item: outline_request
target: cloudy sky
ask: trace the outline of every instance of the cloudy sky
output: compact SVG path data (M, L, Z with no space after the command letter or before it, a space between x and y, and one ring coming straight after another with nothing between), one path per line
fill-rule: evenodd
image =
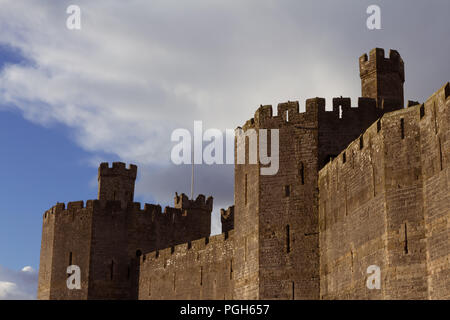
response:
M260 104L274 104L289 100L298 100L303 108L305 99L317 96L326 98L328 106L333 96L350 96L354 102L360 94L357 57L375 47L398 49L404 60L406 70L405 99L423 101L450 79L449 54L450 2L443 0L418 1L406 0L387 1L337 0L320 1L274 0L191 0L187 1L157 0L70 0L0 0L0 206L0 298L34 298L39 257L42 213L57 202L92 199L96 197L96 171L100 161L122 161L139 165L136 201L171 205L175 191L190 193L190 166L172 166L170 159L170 133L177 128L192 128L194 120L202 120L204 128L232 129L249 119ZM213 234L220 230L217 210L233 203L233 166L199 166L196 171L196 192L214 196ZM76 3L81 9L81 30L66 29L66 7ZM372 3L381 7L381 30L368 30L366 9Z

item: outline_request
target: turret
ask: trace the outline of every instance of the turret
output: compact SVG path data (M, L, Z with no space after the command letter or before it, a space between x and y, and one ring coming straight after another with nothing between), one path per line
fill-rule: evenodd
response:
M206 199L204 195L201 194L197 196L198 197L194 200L189 199L183 192L180 196L176 192L174 199L174 208L180 209L183 211L192 209L196 209L203 210L207 212L211 212L213 207L213 197L211 196Z
M108 163L101 163L98 172L98 200L120 200L124 204L134 201L134 190L137 168L135 165L130 164L129 168L126 168L125 164L120 162L114 162L110 168Z
M189 217L187 224L185 225L189 239L197 239L205 237L209 237L211 230L211 215L213 208L213 197L204 198L206 197L200 193L195 200L189 199L183 192L180 196L177 192L174 198L174 208L181 210L181 214L186 217Z
M383 49L375 48L370 51L369 56L366 53L359 58L360 76L361 80L362 96L376 99L378 108L385 109L384 112L388 112L403 108L404 99L403 86L405 80L404 67L404 63L399 53L394 50L390 50L388 58L385 58L385 53Z
M221 213L222 233L228 232L234 229L234 206L235 205L231 206L227 209L221 209L220 213Z

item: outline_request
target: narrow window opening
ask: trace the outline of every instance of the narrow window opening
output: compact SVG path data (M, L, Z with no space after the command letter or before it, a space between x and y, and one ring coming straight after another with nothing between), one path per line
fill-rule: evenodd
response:
M405 135L404 134L404 120L402 117L400 121L401 133L401 139L404 139Z
M346 155L345 150L342 156L342 162L345 163L346 163Z
M200 270L200 286L204 285L203 284L203 268L201 265Z
M290 253L290 227L288 224L286 227L286 252L289 253Z
M110 270L110 280L113 280L114 270L114 261L111 261Z
M354 261L354 257L353 250L351 250L351 271L353 274Z
M269 129L267 129L267 145L266 149L267 157L271 157L271 130Z
M345 184L345 189L344 187L345 193L345 216L349 215L348 214L348 208L347 193L347 184Z
M363 136L361 136L359 140L361 140L359 142L360 150L362 150L364 146Z
M377 122L377 132L380 132L381 128L381 122L379 119Z
M245 186L244 184L245 191L244 189L245 204L247 204L247 197L248 181L248 177L246 173L245 176Z
M71 251L69 254L69 266L72 265L72 261L73 255Z
M373 194L375 198L376 195L376 180L375 171L375 167L372 163L372 176L373 190Z
M299 173L301 181L301 184L304 185L304 165L302 161L300 164Z
M286 122L289 122L289 110L286 110Z
M205 237L205 245L209 244L209 237Z
M229 235L228 231L225 231L224 237L226 241L228 239Z
M175 247L173 246L171 246L171 254L173 254L175 250Z
M404 227L404 238L405 236L404 243L404 250L405 254L408 254L408 246L407 231L407 225L405 222Z
M289 197L291 192L290 187L290 185L286 185L285 188L285 197Z
M442 172L443 168L443 161L442 146L440 137L438 138L439 150L440 165L440 169Z
M422 119L423 118L425 114L424 105L422 104L420 108L420 119Z
M234 279L233 278L233 261L231 258L230 263L230 280Z
M188 241L188 247L187 245L188 250L192 248L192 244L191 241Z
M245 163L249 163L250 151L250 138L249 136L245 136L245 142L244 146L245 150Z
M435 129L435 133L436 135L438 130L437 121L437 116L436 105L434 102L433 106L434 112L434 117Z
M342 119L343 115L343 112L342 105L339 105L339 119Z
M292 300L295 300L295 282L292 282Z
M325 163L323 164L325 164L331 161L335 158L336 158L337 155L333 154L328 154L325 159Z
M354 169L355 165L355 152L356 151L352 150L351 161L352 169Z
M159 256L159 252L157 249L155 256L157 259Z
M173 280L173 291L177 290L176 289L176 274L174 271Z
M244 261L247 261L247 246L248 244L247 245L248 240L247 242L247 237L245 237L244 246L245 244L244 253Z

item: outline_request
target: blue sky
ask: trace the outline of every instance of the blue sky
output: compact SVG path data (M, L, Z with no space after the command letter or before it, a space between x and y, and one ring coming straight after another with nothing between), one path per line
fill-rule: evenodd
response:
M21 269L25 266L29 266L38 271L41 230L38 226L42 223L42 213L57 202L64 202L89 199L94 199L96 195L96 186L93 182L97 173L96 168L89 164L92 154L77 146L70 137L70 132L66 127L56 123L45 126L35 124L25 119L21 113L10 105L2 104L0 115L0 145L3 153L0 159L0 265L15 270ZM21 55L21 51L4 44L0 48L0 70L9 64L28 65L32 63Z
M96 198L97 188L96 182L97 168L101 161L121 161L139 166L135 201L172 205L174 193L190 192L190 166L173 166L170 161L170 133L177 128L191 129L195 120L202 120L204 128L233 129L250 119L259 105L299 100L301 110L307 97L325 97L329 107L332 96L348 96L354 105L360 93L358 57L375 47L398 50L406 63L405 99L423 101L447 82L450 77L448 30L450 1L325 0L319 1L278 0L214 1L194 0L187 2L168 0L143 1L99 0L58 1L46 0L0 0L0 164L0 297L34 297L39 258L42 213L56 203ZM221 230L217 212L233 203L233 166L202 166L196 170L196 192L214 196L213 233ZM74 32L66 28L66 6L76 3L81 7L82 29ZM369 31L366 27L366 8L374 3L381 6L382 30ZM31 283L23 293L16 286L20 284Z
M0 160L0 174L2 182L0 186L0 260L2 265L9 268L18 269L28 265L38 270L39 262L40 238L41 231L39 227L42 221L42 213L58 201L65 202L80 199L90 199L95 198L96 194L95 186L89 183L96 174L96 169L90 166L87 161L89 154L78 147L67 137L67 130L56 126L47 128L33 124L25 120L17 111L5 111L0 113L0 144L3 151Z

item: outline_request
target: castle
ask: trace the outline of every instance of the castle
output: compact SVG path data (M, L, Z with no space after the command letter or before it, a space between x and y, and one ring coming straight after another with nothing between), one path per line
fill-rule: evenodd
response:
M221 210L222 234L209 237L213 199L199 195L195 200L176 194L173 208L146 204L143 208L133 201L136 166L121 163L101 164L98 173L98 200L57 204L44 214L40 261L38 299L450 299L450 87L448 82L423 104L410 101L403 109L404 64L398 52L391 50L388 58L382 49L377 48L359 58L362 96L352 108L350 98L333 98L331 111L325 111L325 100L321 98L307 99L305 112L299 112L299 102L279 103L275 117L271 105L261 106L242 129L279 129L279 172L275 175L260 175L261 164L235 164L234 206ZM81 288L73 291L66 287L68 265L79 265L81 273ZM368 266L378 266L381 273L380 288L368 289Z

